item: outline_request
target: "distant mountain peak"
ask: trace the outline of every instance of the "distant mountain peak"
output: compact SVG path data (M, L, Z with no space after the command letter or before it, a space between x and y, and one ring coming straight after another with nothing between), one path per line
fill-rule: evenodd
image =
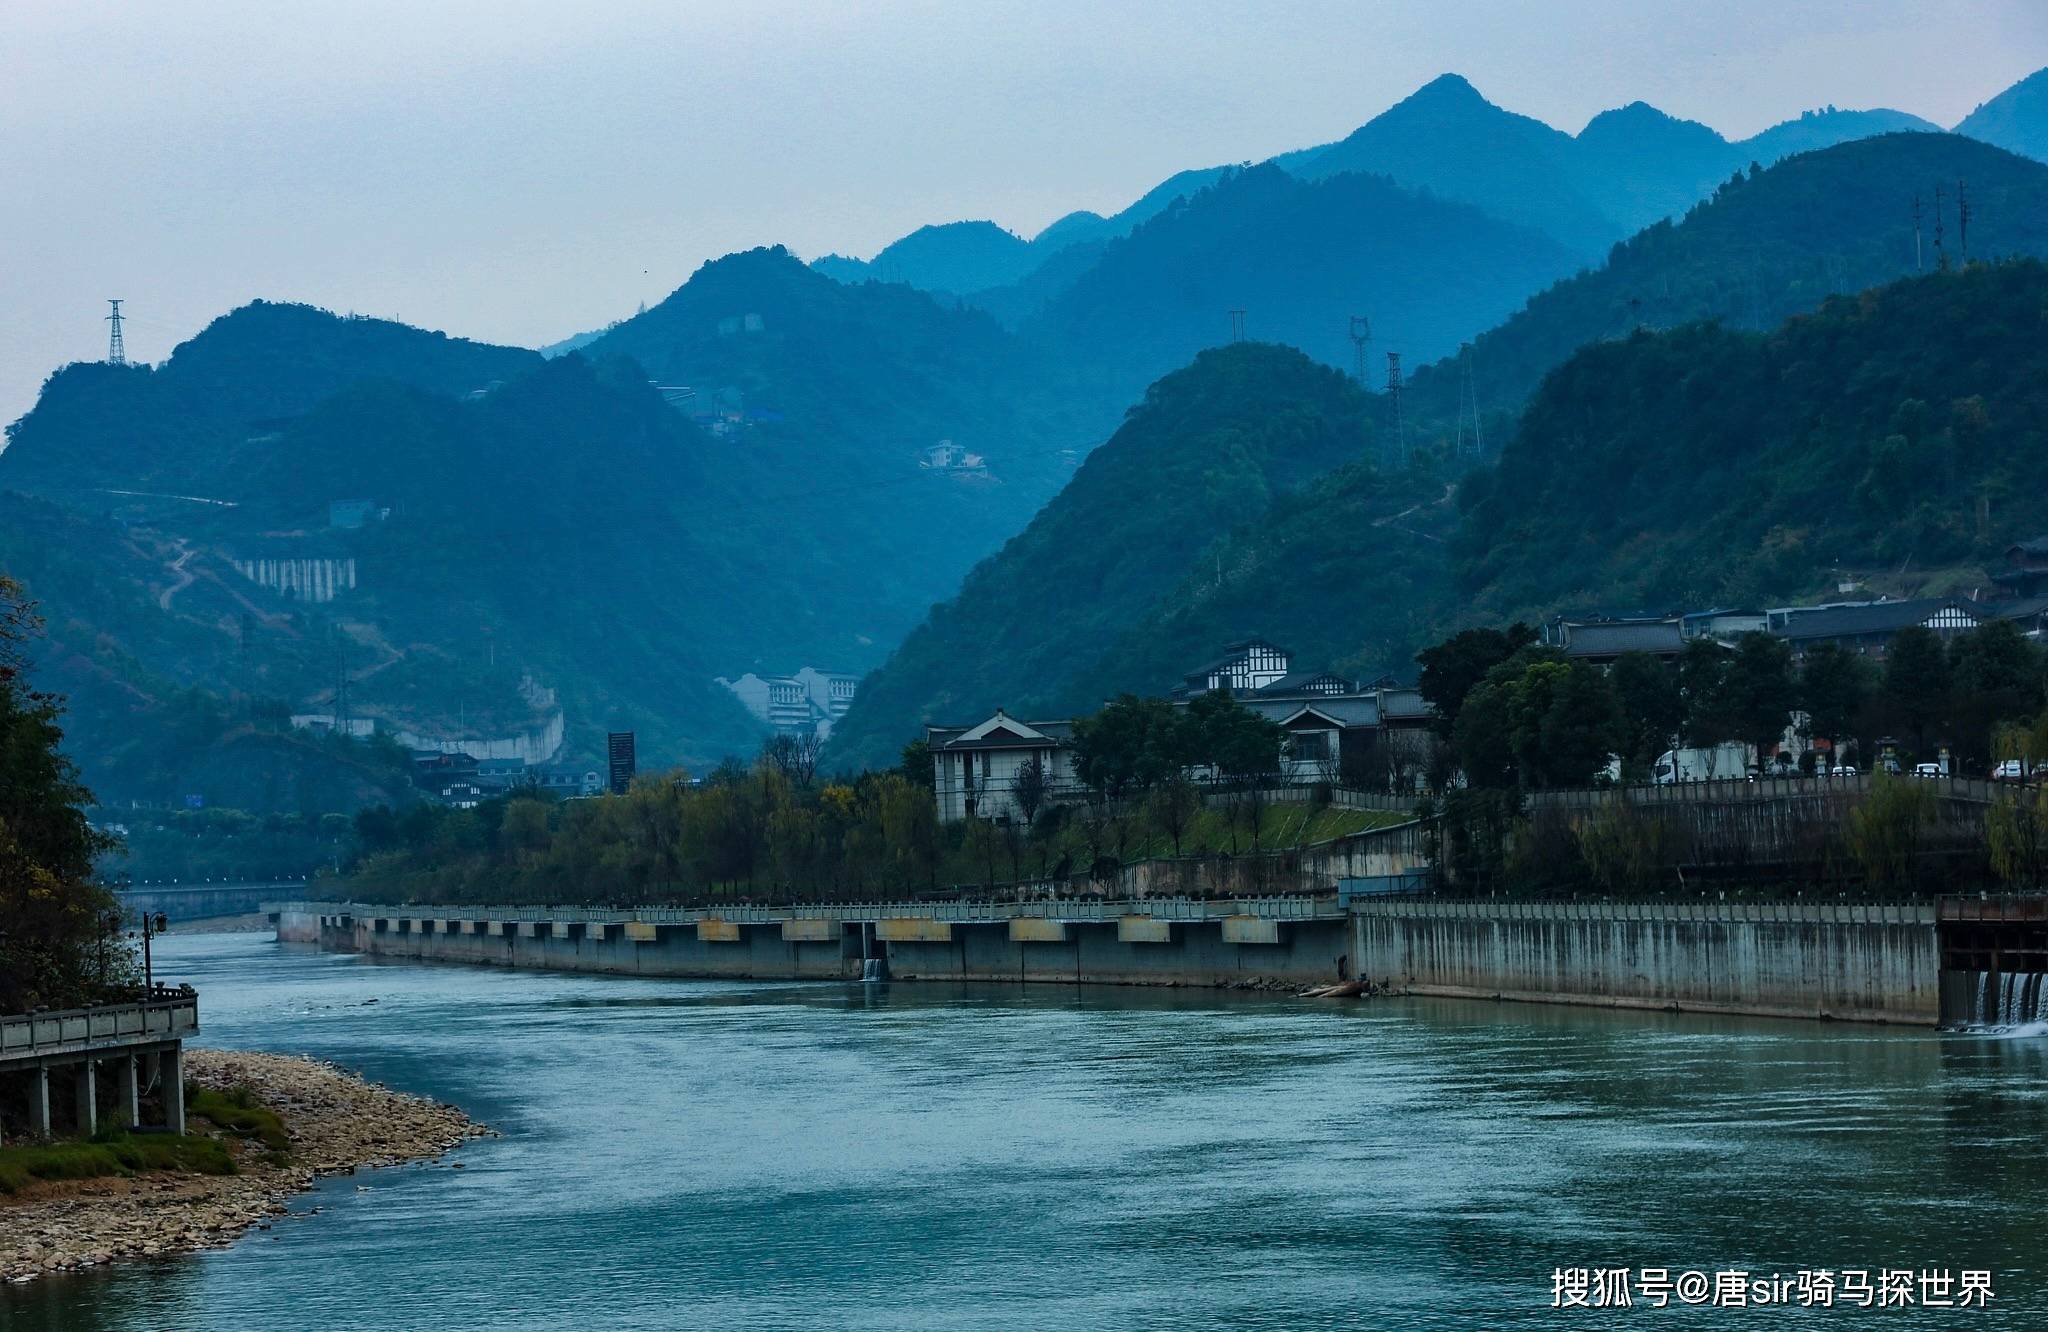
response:
M1956 132L2040 160L2048 160L2048 69L2042 69L2024 78L1978 107L1955 127Z
M1404 100L1404 104L1421 101L1451 103L1459 102L1487 106L1493 106L1463 75L1447 72L1429 81Z

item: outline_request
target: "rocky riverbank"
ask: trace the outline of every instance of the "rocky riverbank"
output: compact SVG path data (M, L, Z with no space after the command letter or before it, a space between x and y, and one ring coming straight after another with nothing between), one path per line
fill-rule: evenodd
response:
M117 1261L151 1258L229 1244L250 1229L288 1211L287 1201L321 1176L438 1158L468 1139L490 1134L455 1108L378 1086L332 1064L299 1057L187 1049L187 1080L225 1092L243 1086L280 1117L291 1140L289 1164L276 1164L261 1143L229 1137L239 1174L220 1176L141 1174L132 1177L44 1183L15 1198L0 1197L0 1280L15 1281ZM188 1125L193 1132L211 1131L211 1124L196 1118Z

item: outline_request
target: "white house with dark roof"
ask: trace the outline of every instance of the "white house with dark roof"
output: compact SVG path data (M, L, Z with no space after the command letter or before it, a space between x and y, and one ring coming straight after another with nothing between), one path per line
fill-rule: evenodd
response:
M1281 760L1282 778L1291 783L1335 782L1350 778L1377 782L1382 778L1395 788L1413 785L1426 772L1438 740L1432 726L1434 712L1416 689L1385 678L1366 684L1327 670L1291 670L1291 653L1265 640L1253 639L1231 645L1218 660L1187 676L1173 699L1177 707L1215 689L1227 689L1238 704L1280 726L1287 736Z
M1177 697L1189 697L1221 689L1228 689L1236 694L1263 689L1289 677L1290 655L1287 650L1262 639L1254 638L1230 644L1218 658L1186 676L1180 688L1175 691Z
M926 738L933 766L937 814L941 823L976 817L1004 820L1022 818L1017 797L1018 776L1035 758L1043 765L1047 798L1070 796L1080 789L1073 767L1072 721L1026 722L1009 716L1000 707L991 717L972 727L926 726Z

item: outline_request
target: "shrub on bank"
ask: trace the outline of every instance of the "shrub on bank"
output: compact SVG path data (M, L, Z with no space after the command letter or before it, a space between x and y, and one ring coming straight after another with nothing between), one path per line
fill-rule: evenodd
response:
M138 1135L114 1129L90 1140L0 1147L0 1193L15 1194L36 1180L73 1180L130 1175L147 1172L164 1172L224 1175L237 1173L235 1163L222 1142L207 1135Z
M187 1098L188 1114L208 1120L224 1131L238 1137L257 1141L274 1153L289 1153L290 1141L278 1114L261 1104L252 1089L242 1085L222 1092L188 1083Z

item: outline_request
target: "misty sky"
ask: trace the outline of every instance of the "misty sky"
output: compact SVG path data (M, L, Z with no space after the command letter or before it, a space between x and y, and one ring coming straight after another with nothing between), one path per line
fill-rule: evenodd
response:
M222 311L257 296L390 316L468 336L532 345L607 322L668 293L705 259L762 242L863 255L923 222L988 217L1026 234L1078 206L1113 212L1175 169L1250 159L1339 137L1442 71L1466 74L1492 101L1574 132L1595 112L1639 98L1738 137L1817 105L1894 106L1947 125L2048 60L2048 2L1614 0L1225 3L678 3L469 0L112 3L0 0L0 421L26 410L42 377L64 361L105 355L104 297L125 298L130 356L155 361Z

